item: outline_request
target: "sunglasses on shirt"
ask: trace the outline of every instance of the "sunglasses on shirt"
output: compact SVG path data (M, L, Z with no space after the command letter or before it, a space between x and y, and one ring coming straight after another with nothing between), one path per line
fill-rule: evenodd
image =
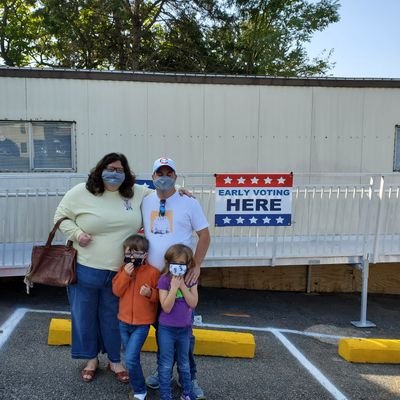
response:
M160 200L159 215L159 216L164 217L165 215L166 209L165 207L166 201L167 200L164 199Z

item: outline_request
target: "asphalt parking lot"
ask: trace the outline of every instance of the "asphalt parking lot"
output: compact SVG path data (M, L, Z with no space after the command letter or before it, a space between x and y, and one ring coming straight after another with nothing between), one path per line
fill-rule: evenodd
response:
M370 295L368 303L368 319L378 325L374 328L355 328L349 321L359 319L360 294L337 294L311 295L295 293L200 288L200 301L197 311L205 325L216 325L221 329L250 332L254 334L256 343L256 355L254 359L245 359L197 356L199 382L209 400L226 399L377 399L400 399L400 366L383 364L352 364L342 359L337 352L337 337L365 337L398 338L400 330L400 296ZM2 279L0 281L0 384L0 399L34 400L39 399L127 399L128 386L120 383L106 369L107 360L104 356L101 360L101 369L92 383L88 384L81 382L79 374L82 363L71 359L69 346L47 346L47 338L50 318L68 318L68 307L65 290L57 288L35 287L29 297L25 294L21 279ZM145 376L155 368L155 353L143 353L142 360ZM158 400L158 392L149 390L148 400ZM179 389L175 384L174 391L175 398L179 399Z

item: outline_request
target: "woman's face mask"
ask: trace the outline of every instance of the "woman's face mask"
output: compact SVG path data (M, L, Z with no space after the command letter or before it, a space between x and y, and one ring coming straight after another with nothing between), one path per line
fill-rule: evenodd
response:
M174 276L179 276L177 277L184 276L187 271L187 266L186 264L170 263L169 266L169 272Z
M125 179L125 172L109 171L106 168L102 173L102 178L104 183L111 186L117 186L121 184L122 184Z
M154 185L156 189L162 192L167 192L174 188L175 184L175 179L171 177L167 176L160 176L153 180Z

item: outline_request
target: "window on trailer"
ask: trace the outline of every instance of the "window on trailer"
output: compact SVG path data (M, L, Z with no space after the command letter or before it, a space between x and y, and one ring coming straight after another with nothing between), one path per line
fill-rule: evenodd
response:
M0 121L0 172L61 171L75 171L75 159L74 155L75 143L75 123L71 122L38 122Z

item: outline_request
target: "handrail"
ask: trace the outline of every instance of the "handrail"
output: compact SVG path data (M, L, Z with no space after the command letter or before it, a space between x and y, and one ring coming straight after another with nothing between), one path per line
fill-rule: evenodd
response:
M400 191L400 175L392 174L381 175L377 174L315 174L297 173L294 178L315 176L324 181L320 183L297 183L293 188L292 225L288 227L242 227L232 228L214 227L214 202L215 190L213 174L180 174L181 182L194 193L202 205L209 220L213 243L207 255L206 266L255 265L265 265L295 265L309 260L323 264L344 262L369 255L371 262L400 262L400 217L398 212ZM20 259L17 253L20 246L28 246L25 251L29 252L29 244L43 241L48 233L56 206L68 189L80 181L84 181L87 175L83 174L44 173L46 174L18 174L18 180L11 179L11 175L15 178L16 174L0 174L0 268L10 264L6 259L17 265ZM29 210L25 221L20 210ZM139 179L149 179L149 175L137 174ZM346 177L345 183L336 181L341 177ZM25 260L30 259L27 254Z

